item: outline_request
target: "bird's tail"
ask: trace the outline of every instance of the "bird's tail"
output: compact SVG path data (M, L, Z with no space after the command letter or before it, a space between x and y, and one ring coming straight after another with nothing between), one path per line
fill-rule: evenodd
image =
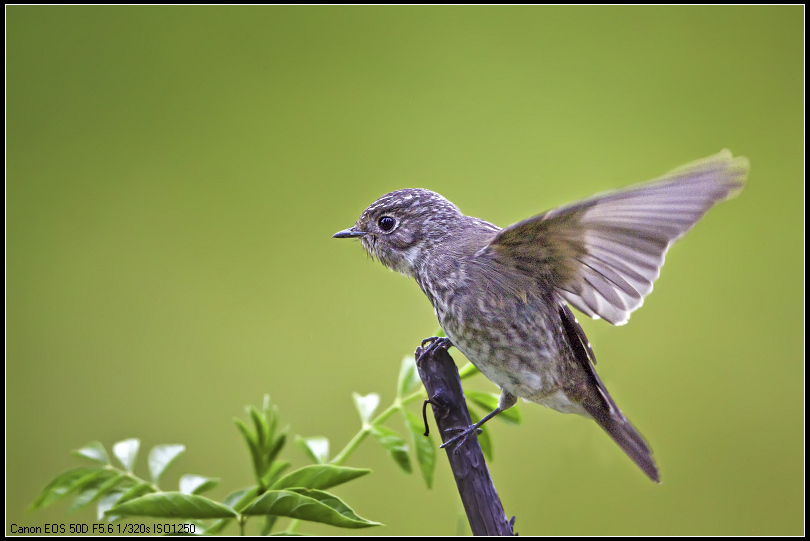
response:
M651 449L637 430L624 416L614 402L595 370L595 357L586 336L570 309L563 303L560 307L560 316L573 353L582 370L577 373L584 376L579 383L568 389L566 393L572 401L579 404L607 433L653 482L660 482L659 472L653 459Z
M660 478L658 469L652 457L652 450L638 431L634 427L613 404L612 411L600 404L589 401L585 401L582 405L589 414L622 449L635 464L653 481L660 483Z

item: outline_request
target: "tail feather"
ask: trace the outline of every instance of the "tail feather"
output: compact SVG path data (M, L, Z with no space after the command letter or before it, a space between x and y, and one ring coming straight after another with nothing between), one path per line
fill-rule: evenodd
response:
M612 399L595 370L595 357L585 334L570 309L563 303L560 307L560 317L575 359L579 366L582 379L565 392L588 413L640 468L653 481L660 483L659 471L652 457L652 451L641 435L623 415Z
M590 415L621 448L636 465L653 481L660 484L660 478L657 466L652 457L652 450L641 435L635 428L617 409L613 412L609 411L600 404L594 404L591 408L587 402L583 405Z

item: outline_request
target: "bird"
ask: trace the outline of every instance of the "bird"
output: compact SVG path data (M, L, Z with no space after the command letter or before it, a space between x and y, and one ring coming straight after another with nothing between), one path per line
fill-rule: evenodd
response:
M474 425L453 429L456 435L443 444L460 446L488 420L516 404L518 397L564 413L574 413L594 420L652 481L660 482L659 471L647 442L619 409L596 372L594 351L571 307L592 318L623 326L652 290L670 245L685 234L715 204L737 194L744 187L749 167L748 160L724 150L717 154L688 164L651 181L565 205L503 228L478 218L467 216L443 196L427 189L409 188L386 193L365 209L353 226L333 234L334 238L357 238L368 254L388 268L413 278L432 304L446 339L432 341L437 347L455 347L501 390L497 408Z

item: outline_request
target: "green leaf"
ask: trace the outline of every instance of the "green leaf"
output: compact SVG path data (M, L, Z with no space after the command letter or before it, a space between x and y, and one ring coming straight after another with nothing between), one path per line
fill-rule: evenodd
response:
M272 464L275 460L282 449L286 443L286 434L282 433L267 447L265 458L266 464Z
M125 492L121 496L117 501L119 503L123 503L139 497L145 494L150 493L155 491L149 484L145 483L140 483L130 488Z
M229 518L236 517L237 513L231 508L202 496L183 494L179 492L163 492L159 493L148 494L121 504L117 504L106 513L124 516L143 516L173 518L194 518L198 519L215 518Z
M417 459L423 479L424 479L428 488L432 488L432 484L436 461L435 457L436 453L432 436L424 436L424 424L422 419L404 408L400 408L403 414L414 444Z
M82 467L64 472L45 487L31 506L31 510L35 510L43 508L59 500L72 493L81 489L99 477L106 474L112 474L112 472L103 468L95 467Z
M382 525L381 523L370 521L360 517L342 500L338 497L325 491L301 488L291 488L290 491L306 497L312 498L318 501L322 504L326 505L339 512L344 517L358 522L362 522L369 526Z
M185 446L180 444L160 444L151 449L148 459L148 465L153 482L157 484L165 470L179 455L185 451Z
M123 482L130 479L123 474L116 472L110 472L112 475L96 486L89 486L97 483L91 483L78 495L69 509L70 512L74 512L86 506L99 500L104 496L108 494L116 487ZM118 491L119 495L122 492Z
M122 464L127 472L132 472L134 467L135 462L138 453L140 442L137 438L132 438L115 443L112 450L114 454Z
M80 449L73 451L74 455L87 458L93 461L105 465L110 465L109 457L104 446L98 441L92 441Z
M490 433L484 426L481 433L476 436L483 453L488 460L493 461L493 446L490 435ZM473 410L469 410L470 417L473 423L479 422L481 418Z
M397 397L401 399L417 389L421 384L416 365L414 355L407 355L403 358L398 379L397 390Z
M265 417L257 410L251 406L248 410L255 427L259 449L265 449L270 439L270 432L269 425Z
M324 437L312 437L304 438L296 435L296 442L304 451L307 456L316 463L324 463L328 461L329 455L329 440Z
M310 465L293 471L283 477L274 483L270 488L272 490L278 490L293 487L300 487L312 489L325 489L348 482L371 472L371 470L345 467L328 464L318 464L316 465Z
M498 406L499 398L498 394L476 391L463 391L466 399L482 409L487 414L495 410ZM522 416L517 406L513 406L494 417L512 424L520 424L522 420Z
M243 511L242 515L275 515L328 524L345 528L360 528L379 525L379 523L369 521L358 516L343 502L339 498L325 492L314 490L299 489L297 490L272 490L267 492Z
M224 504L238 511L248 500L255 498L258 494L257 487L249 487L237 490L227 495L223 501Z
M380 402L380 398L378 394L374 393L370 393L366 396L362 396L356 393L352 393L357 410L364 425L369 423L373 414Z
M271 439L276 432L278 427L278 410L276 406L270 404L268 395L265 395L264 399L265 398L262 410L263 415L269 422L269 430L268 434Z
M216 478L209 478L193 474L184 474L180 479L179 484L180 492L184 494L198 494L211 489L219 483L220 479Z
M473 364L469 362L459 369L459 376L462 380L470 377L481 372Z
M283 471L287 469L291 464L289 461L274 461L262 479L264 487L269 487L276 481Z
M106 511L112 508L116 504L123 494L120 492L114 492L102 497L97 504L97 521L102 521L105 517ZM114 515L108 515L107 518L110 522L120 517Z
M68 512L72 513L90 504L93 499L98 495L98 488L91 488L83 490L77 494L72 503L68 509Z
M251 432L249 428L242 420L238 418L234 418L234 422L242 435L246 443L251 450L252 451L257 448L258 443L255 435Z
M242 435L248 447L250 452L255 474L257 480L263 475L265 466L264 466L260 448L255 436L241 419L235 418L234 422Z
M405 440L394 431L389 428L382 426L372 426L371 433L390 455L401 468L406 472L410 473L412 469L408 452L408 446Z
M278 412L276 406L271 404L269 395L265 394L263 398L263 402L261 411L263 417L269 422L268 439L274 434L277 428L278 420Z

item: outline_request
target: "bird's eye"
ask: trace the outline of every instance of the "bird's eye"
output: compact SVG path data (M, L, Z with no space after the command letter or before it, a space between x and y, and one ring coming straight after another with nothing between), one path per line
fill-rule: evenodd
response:
M388 231L392 230L396 223L395 219L389 216L382 216L378 222L380 228L384 231Z

